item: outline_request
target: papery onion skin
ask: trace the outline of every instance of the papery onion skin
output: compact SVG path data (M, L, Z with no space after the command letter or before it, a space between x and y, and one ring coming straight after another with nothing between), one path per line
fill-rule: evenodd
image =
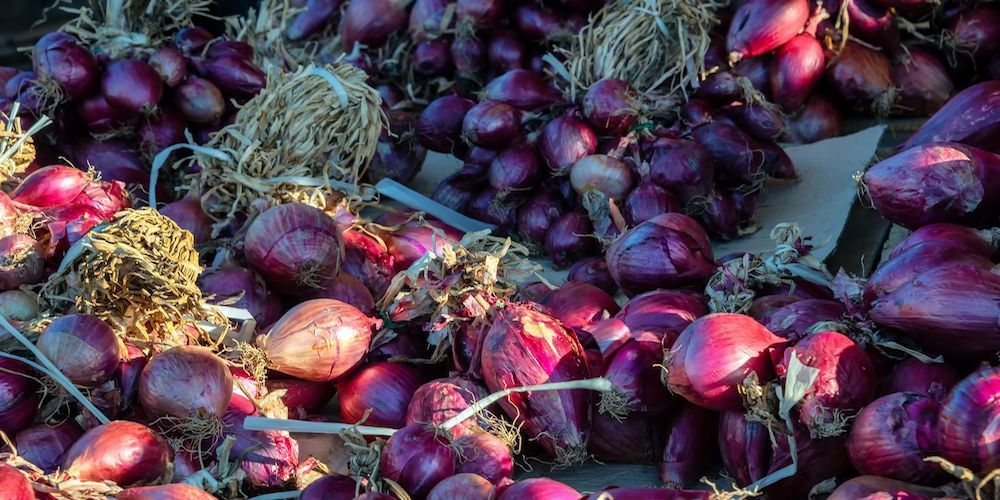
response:
M673 290L655 290L635 296L624 305L615 318L623 322L630 329L630 336L639 340L653 340L660 341L666 347L672 346L677 337L696 319L708 313L708 309L704 299L700 294Z
M995 255L1000 245L1000 234L991 230L979 230L956 224L943 223L924 226L912 232L892 250L889 256L890 261L913 247L927 243L944 244L952 244L967 248L969 253L991 257Z
M496 484L512 479L514 466L511 452L505 443L491 434L484 432L480 432L461 437L453 443L459 451L459 462L456 469L456 473L472 473L477 474Z
M726 45L732 62L746 57L753 57L764 54L785 44L802 30L809 16L809 3L805 0L750 0L739 7L734 16L729 28Z
M402 428L393 434L383 447L380 455L379 470L382 475L397 482L408 492L417 497L425 497L434 486L454 473L456 454L444 436L438 436L434 428L421 424L413 424Z
M16 234L0 238L0 290L9 290L16 289L23 285L28 285L39 283L44 278L44 259L42 246L35 239L27 235Z
M111 481L122 486L154 482L165 478L168 473L171 456L170 449L165 440L148 427L138 423L118 420L92 428L73 444L67 452L62 465L62 470L76 478L85 481Z
M84 315L72 314L57 318L49 324L39 336L36 342L37 348L56 365L65 376L75 384L88 387L94 387L107 381L114 375L119 365L120 348L118 339L111 327L96 317Z
M627 231L609 247L606 256L610 272L624 293L629 296L658 288L680 288L700 285L714 273L716 268L709 240L703 229L691 218L681 214L666 213L649 220Z
M591 192L599 193L611 199L622 200L631 192L635 182L635 176L631 167L624 162L608 155L600 154L593 154L580 159L572 167L570 171L570 181L576 192L582 195Z
M450 500L458 498L488 498L494 488L493 484L481 476L470 473L460 473L449 477L438 483L428 494L427 500Z
M692 486L700 476L702 471L713 457L714 451L707 444L715 438L718 432L718 414L691 404L684 403L673 409L668 421L666 443L661 460L658 464L658 473L661 481L669 488L682 488Z
M482 373L487 386L492 392L511 387L589 378L590 373L585 354L576 336L557 320L524 304L512 304L505 308L492 323L484 341L484 350L490 354L482 358ZM500 401L500 405L509 416L518 420L527 436L538 439L539 444L554 457L584 449L590 412L590 394L586 390L533 392L529 397L523 393L515 393Z
M512 191L518 191L533 188L537 182L541 172L540 163L535 147L528 145L516 145L501 151L493 161L488 170L488 178L491 187L503 194Z
M942 456L957 465L969 468L978 473L986 473L1000 467L1000 454L997 425L999 412L997 396L1000 392L1000 368L992 367L982 367L971 374L957 384L943 403L938 423L939 435Z
M839 485L830 495L827 500L879 500L887 498L904 498L917 500L939 498L945 493L938 489L904 482L877 476L865 475L853 478Z
M560 500L578 500L581 496L579 492L569 486L557 481L546 478L532 478L515 482L515 483L502 489L495 500L528 500L533 499Z
M937 455L939 451L937 422L940 404L932 398L914 393L900 393L886 395L873 401L860 412L853 421L848 441L848 453L855 468L863 474L877 475L920 484L937 484L945 478L945 474L938 464L923 461L925 457Z
M143 370L139 380L139 401L149 417L198 418L221 418L224 414L232 396L233 388L232 376L224 361L206 348L193 346L173 348L153 356Z
M929 397L939 402L943 401L947 397L951 390L961 379L958 372L952 364L946 362L928 364L914 358L909 358L896 364L891 372L883 382L882 395L900 392L907 392L914 393Z
M25 474L18 469L8 464L4 463L0 465L0 486L3 490L6 498L9 500L34 500L36 496L32 486Z
M387 240L388 250L393 258L395 273L405 270L427 253L432 251L439 256L459 242L462 237L462 233L438 221L430 221L420 222L412 221L402 226L389 234Z
M334 299L308 299L287 312L264 334L256 339L256 344L267 356L269 368L295 377L317 382L334 381L352 369L362 360L370 345L372 332L372 320L355 307Z
M244 246L247 262L277 291L294 295L300 295L309 288L319 288L336 278L340 271L344 250L344 245L335 221L319 209L300 203L277 205L265 211L254 220L247 232Z
M680 334L664 362L667 387L674 393L701 407L719 411L738 410L743 407L737 388L747 376L754 372L761 383L771 380L774 375L772 360L783 347L785 340L775 335L751 318L736 314L716 313L698 318Z
M433 380L423 385L414 392L407 409L406 421L407 425L419 423L439 426L487 395L485 388L469 380L459 377L449 377L449 378ZM453 440L473 433L482 431L475 418L469 418L453 427L447 431Z
M681 210L679 203L669 191L650 181L644 180L629 193L624 202L623 213L628 224L634 226L653 218L663 213L676 212Z
M360 280L347 273L343 272L324 289L310 294L310 298L329 298L337 300L353 306L366 315L374 313L375 307L375 300L369 289Z
M383 240L374 237L358 229L349 229L341 233L345 246L344 259L342 271L350 274L369 287L374 296L381 297L389 285L391 279L395 273L395 258L388 250Z
M177 483L154 486L148 486L132 488L127 489L119 493L116 498L119 500L211 500L217 498L202 489L188 484Z
M236 438L232 450L233 455L241 458L240 467L247 474L246 482L255 487L262 488L281 488L289 486L298 473L298 444L287 432L272 430L255 431L247 430L243 425L246 414L242 412L229 410L223 420L226 433Z
M91 93L97 85L99 76L99 64L88 48L79 44L75 37L63 32L53 32L42 36L35 44L32 56L34 70L40 79L51 79L57 83L61 91L70 99L76 99L85 97Z
M213 83L228 97L239 99L249 99L258 94L266 86L266 74L250 60L239 56L227 54L210 58L206 64L206 70L202 75Z
M406 425L407 407L414 394L425 381L420 370L412 365L394 362L377 362L367 364L338 382L337 387L340 400L340 411L343 422L356 423L362 419L368 409L372 410L365 423L367 425L399 428Z
M995 152L1000 153L1000 100L1000 79L974 84L957 93L897 149L905 150L915 146L944 141L952 141Z

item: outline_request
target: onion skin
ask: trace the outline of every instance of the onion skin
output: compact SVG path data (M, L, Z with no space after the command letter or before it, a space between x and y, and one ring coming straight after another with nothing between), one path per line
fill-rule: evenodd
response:
M234 55L224 55L208 59L203 76L217 86L226 96L246 100L256 95L266 86L266 76L263 71L254 64L251 60Z
M960 246L970 253L991 257L995 256L1000 245L1000 235L991 230L979 230L956 224L941 223L928 225L915 230L896 246L889 255L889 260L892 260L914 247L928 243Z
M692 133L693 139L709 150L714 162L715 179L722 185L732 187L751 186L761 181L764 175L765 154L757 141L736 126L718 122L713 122L697 128Z
M482 70L485 64L487 50L485 41L471 36L462 36L460 35L451 41L450 50L450 56L459 77L465 77L471 79Z
M453 19L449 19L449 24L444 24L445 11L453 1L445 0L416 0L410 10L408 32L411 39L418 44L425 41L439 38L448 30L452 28Z
M958 383L943 403L938 423L939 435L942 456L957 465L969 468L978 473L986 473L1000 466L1000 452L998 445L996 424L998 411L997 395L1000 391L1000 368L990 367L982 367Z
M527 500L536 499L557 500L579 500L581 496L576 490L560 482L546 478L532 478L519 481L500 490L499 495L495 500Z
M910 47L908 51L909 57L902 62L893 66L891 75L894 86L898 88L900 94L897 114L908 116L930 116L947 103L955 91L954 85L945 68L932 53L919 47Z
M514 145L500 152L491 164L488 170L488 178L491 187L502 194L514 190L523 190L532 188L538 181L541 169L536 150L532 145Z
M432 199L456 211L464 212L475 193L476 188L483 179L484 175L484 168L478 165L467 163L461 170L447 177L440 183L432 194Z
M904 498L918 500L940 498L944 493L937 489L876 476L865 475L853 478L839 485L829 496L827 500L879 500L887 498Z
M426 148L433 151L445 153L457 153L463 151L465 147L461 140L462 126L463 120L466 114L475 104L472 100L452 95L439 97L430 103L421 113L416 126L417 139Z
M139 380L139 400L147 415L153 418L165 417L188 418L223 417L232 397L233 389L232 376L224 361L205 347L185 346L167 350L153 356L144 368Z
M41 282L44 277L44 261L43 250L40 244L32 237L20 234L14 234L0 239L0 290L9 290L16 289L23 285L28 285Z
M187 78L188 74L187 67L187 63L182 52L178 49L171 47L161 47L154 52L150 57L148 61L150 65L159 75L166 86L172 88L176 87Z
M938 222L956 222L968 225L991 224L1000 212L1000 200L990 194L1000 192L1000 156L969 146L956 143L933 143L910 148L871 167L864 175L863 181L876 210L885 218L911 229Z
M785 118L786 128L786 139L795 143L806 144L829 138L840 136L842 128L842 117L836 106L828 99L820 94L814 94L807 99L803 108L796 115Z
M590 284L578 282L568 282L548 296L540 303L546 306L551 312L553 317L559 320L563 325L572 329L581 329L597 321L619 313L620 307L611 296L602 290Z
M847 455L844 436L821 439L810 438L809 432L796 428L795 434L798 450L799 468L797 474L766 488L765 493L769 499L804 499L816 484L828 478L849 472L851 468ZM777 447L773 450L769 474L793 463L787 436L782 434L776 436Z
M710 500L712 497L712 493L707 491L689 490L679 490L666 488L650 487L610 487L585 497L586 500L596 500L604 498L613 498L617 500Z
M480 475L468 473L460 473L445 479L437 484L428 494L427 500L450 500L458 498L488 498L494 489L494 485Z
M630 397L629 414L644 415L658 414L674 404L670 393L659 380L660 368L657 366L663 357L663 348L659 342L631 340L618 349L607 362L604 376Z
M553 261L554 265L558 268L566 267L581 258L587 257L597 253L596 241L590 236L594 231L591 221L585 212L576 210L564 214L552 225L550 231L546 234L544 246L546 253Z
M768 321L764 323L767 328L778 336L796 341L804 338L810 333L810 329L816 324L822 322L838 322L847 312L843 305L838 302L820 299L807 299L797 301L775 310Z
M553 224L561 217L564 212L562 200L555 194L551 192L542 192L533 196L518 210L516 226L519 234L523 240L536 243L544 242L545 238Z
M854 42L848 42L838 57L829 68L826 74L828 83L838 97L857 111L869 111L874 101L885 94L892 86L891 69L888 57L882 53Z
M28 321L36 317L39 311L39 306L38 301L33 295L19 289L0 292L0 314L3 314L8 320L15 321Z
M708 238L704 231L693 219L681 214L668 213L655 217L627 231L608 248L606 257L611 274L624 293L630 297L642 292L660 288L681 288L701 285L714 273L716 268Z
M414 394L424 382L420 370L414 366L395 362L377 362L367 364L338 382L337 387L340 399L340 409L342 420L348 423L360 422L368 408L372 411L365 423L367 425L399 428L406 425L406 414L408 405Z
M28 427L33 420L38 410L41 400L37 375L31 368L19 361L8 358L0 358L0 367L3 371L0 375L0 431L12 436Z
M341 233L345 246L344 259L342 271L352 275L366 285L373 292L373 296L381 297L387 288L392 277L395 273L395 258L388 250L385 243L358 229L349 229Z
M658 473L661 481L669 488L682 488L694 484L700 476L701 472L713 457L713 450L705 444L714 439L718 432L718 414L690 404L683 404L674 409L667 424L667 435L665 448L661 460L658 464Z
M962 265L970 265L988 269L994 266L988 256L977 252L967 246L956 241L928 241L924 243L909 247L902 253L881 264L865 284L863 295L866 304L870 304L877 299L885 296L908 284L921 273L930 269Z
M895 17L889 10L882 8L869 0L852 0L847 6L850 23L850 35L867 42L889 54L894 54L900 50L900 32L897 26Z
M629 133L638 120L638 112L635 108L638 97L636 91L625 81L614 79L603 79L594 84L584 95L582 103L582 113L599 134L611 136L622 136Z
M579 160L596 152L598 141L595 133L586 123L571 116L562 116L549 121L541 130L538 141L539 152L551 171L555 174L565 173Z
M730 193L726 191L720 191L710 196L706 202L704 211L697 215L699 221L711 238L723 241L733 240L740 236L740 220L734 200Z
M446 249L455 245L461 240L462 234L449 226L436 221L429 221L425 223L409 222L390 234L387 243L389 252L393 257L395 273L405 270L428 252L434 251L438 256L442 256Z
M225 99L218 87L209 80L192 75L174 89L173 96L174 104L180 112L188 121L199 124L209 124L217 122L224 114L226 107Z
M467 21L471 22L478 28L490 28L495 26L503 13L504 7L502 0L456 0L457 5L456 14L459 21Z
M519 205L523 202L523 198L517 193L511 192L503 193L490 187L473 196L466 209L468 215L473 218L494 225L506 231L513 227L516 223L517 210Z
M594 154L582 158L575 163L570 171L570 182L578 194L583 195L589 192L596 192L615 200L622 200L631 192L635 182L635 176L631 167L622 161L606 154Z
M119 181L127 185L131 188L136 187L148 188L149 178L149 170L146 164L134 150L132 145L118 141L109 140L104 142L92 141L86 141L74 147L74 154L77 164L86 165L91 165L101 174L101 178L105 181Z
M818 40L807 34L801 34L794 37L778 49L772 58L770 74L770 89L775 103L779 105L784 112L791 113L801 108L822 77L825 61L822 46Z
M666 385L674 393L701 407L719 411L733 411L742 409L742 404L737 388L750 373L755 373L761 383L771 380L774 374L772 360L781 350L786 340L776 336L751 318L736 314L716 313L701 317L684 330L674 343L670 353L663 363L666 368Z
M774 141L780 136L785 127L784 120L780 112L761 105L734 104L723 108L723 112L733 120L742 130L755 139L761 141Z
M567 276L567 281L586 283L596 287L613 296L617 292L618 288L608 270L606 260L602 257L592 257L584 259L578 261L569 268Z
M745 57L753 57L764 54L785 44L799 33L804 27L809 15L809 3L805 0L749 0L738 8L731 22L727 36L726 47L732 61L737 61Z
M941 402L947 397L951 390L961 379L956 369L950 363L942 363L926 364L914 358L909 358L893 366L893 370L883 383L882 394L892 394L898 392L909 392L932 398L937 401Z
M932 398L912 393L894 393L877 399L863 409L853 421L848 441L848 452L853 465L860 473L882 476L903 481L924 484L936 484L945 479L945 474L938 464L923 461L925 457L939 455L937 420L941 405Z
M74 384L89 387L95 387L109 380L115 373L119 365L120 348L118 339L111 327L96 317L83 315L69 314L58 318L51 322L39 336L35 344L63 373Z
M456 469L456 473L471 473L478 474L494 484L498 484L505 480L513 479L513 462L511 454L506 444L498 438L486 432L480 432L461 437L453 443L459 451L459 462Z
M439 426L487 395L486 389L472 381L457 377L451 377L431 381L418 388L411 398L407 409L406 424L410 425L419 423ZM475 418L470 418L452 427L448 432L453 440L482 431Z
M43 36L36 42L33 52L33 68L39 79L51 79L56 82L61 90L69 99L77 99L85 97L93 92L98 83L99 69L98 62L87 48L79 44L74 36L61 32L53 32Z
M709 196L713 191L714 162L711 152L705 147L694 141L669 138L659 138L654 142L650 161L650 179L654 182L674 193L682 204L687 204L692 198Z
M320 210L304 204L292 203L276 206L265 211L254 220L247 232L244 246L246 259L252 268L263 276L266 282L277 291L299 296L309 288L320 289L339 274L344 248L339 229L333 219Z
M551 106L561 99L560 93L548 85L539 73L524 69L515 69L507 72L489 82L482 92L482 99L503 102L524 111L533 111Z
M507 104L494 101L483 101L470 108L463 118L462 130L464 138L471 144L489 149L501 149L510 144L522 134L520 111Z
M31 484L25 475L18 469L5 463L0 465L0 486L9 500L34 500L36 496Z
M899 150L905 150L920 145L924 145L936 142L951 141L994 152L1000 153L1000 92L1000 80L983 82L973 85L957 93L915 132L912 136L899 146Z
M317 382L334 381L352 369L363 359L371 341L372 321L354 306L332 299L321 298L304 301L290 310L263 335L257 338L256 345L267 354L268 368L302 379Z
M71 203L81 193L88 183L85 172L72 167L60 165L50 165L37 170L26 176L10 194L10 199L15 202L42 208L54 207Z
M267 378L266 383L268 392L285 389L286 393L281 398L282 402L288 407L290 411L305 414L320 410L332 397L334 392L333 387L328 384L291 378L286 379L276 378Z
M484 349L491 354L482 358L482 371L487 387L494 392L508 388L552 382L588 379L590 372L583 349L575 335L557 320L526 305L514 304L504 309L495 319L484 339ZM523 426L523 431L531 438L537 438L540 445L553 457L583 449L587 439L587 423L590 417L590 393L586 390L533 392L532 394L514 393L499 402L504 412Z
M243 421L247 415L243 412L229 410L224 417L224 425L227 433L235 437L232 452L242 459L240 466L247 474L246 482L258 488L280 488L288 486L295 478L298 473L298 443L286 432L269 430L261 431L251 431L243 428Z
M323 476L309 484L300 494L300 500L353 500L355 497L355 492L357 488L357 481L349 476L344 476L332 473Z
M434 428L421 424L415 424L404 427L393 434L382 448L379 467L382 475L397 482L415 497L425 497L435 485L454 474L456 454L445 438L437 435Z
M654 424L660 420L661 416L655 416L632 414L620 421L609 415L594 412L590 424L590 437L588 441L588 452L592 453L598 460L625 463L647 463L652 461L657 452L653 448L660 448L663 442L662 437L658 436Z
M186 484L166 484L155 486L147 486L127 489L119 493L116 498L119 500L209 500L217 498L203 490L197 487Z
M101 91L108 103L115 107L136 114L150 111L156 108L163 95L163 84L155 70L149 64L142 61L131 59L124 59L112 62L105 68L101 81Z
M151 483L165 478L168 473L171 456L170 449L165 440L149 428L141 424L128 421L112 421L89 430L67 450L61 469L75 478L85 481L111 481L124 487L142 483Z
M720 414L718 441L723 465L727 472L734 478L737 485L745 486L758 480L767 475L771 451L771 444L768 431L763 425L757 422L749 422L745 419L744 410L726 411Z

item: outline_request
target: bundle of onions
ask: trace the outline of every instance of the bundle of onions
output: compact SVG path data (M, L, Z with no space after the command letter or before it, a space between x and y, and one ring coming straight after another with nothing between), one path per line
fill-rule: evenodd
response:
M165 479L169 473L171 451L165 440L148 427L131 421L114 421L92 428L82 435L67 451L62 464L62 470L71 476L84 481L111 481L118 485L125 487L138 484L154 483Z
M255 339L256 349L250 348L245 349L254 372L261 373L265 367L289 375L311 381L324 382L334 381L356 366L367 353L371 340L373 321L355 307L333 299L312 299L301 303L287 312L265 333Z

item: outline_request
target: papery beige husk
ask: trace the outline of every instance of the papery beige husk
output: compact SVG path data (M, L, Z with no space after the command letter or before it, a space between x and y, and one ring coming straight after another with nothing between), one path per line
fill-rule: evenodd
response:
M681 95L695 87L705 71L703 60L710 42L710 31L719 23L717 12L729 4L720 0L634 0L613 2L594 14L587 25L566 48L559 49L566 62L556 68L563 80L568 80L568 94L575 100L600 79L610 78L624 80L645 96L660 95Z
M306 40L296 41L288 40L285 36L288 27L298 14L307 9L300 7L294 7L288 2L281 0L263 0L258 6L250 8L244 16L229 17L225 20L227 37L247 43L254 49L254 61L266 71L273 67L286 70L294 70L317 62L330 63L337 61L341 54L340 41L335 29L336 23L332 22L319 34Z
M17 177L25 172L28 167L35 160L36 150L32 136L52 121L47 117L43 116L37 120L27 131L22 128L18 114L20 107L19 103L15 102L9 115L0 110L0 184L16 181Z
M77 17L60 29L75 36L84 44L96 52L115 58L154 50L169 43L178 29L193 25L196 17L208 17L213 0L88 0L87 5L75 7L67 0L57 0L54 6Z
M439 256L433 252L428 252L407 269L394 277L379 307L391 321L404 322L419 320L423 322L428 333L428 343L436 348L432 360L442 359L450 347L453 336L461 326L489 320L489 312L499 301L512 299L519 284L539 279L543 267L528 259L529 249L506 238L491 236L488 230L466 234L457 244L443 246ZM440 238L447 238L441 231Z
M107 322L125 338L142 347L157 344L181 344L194 340L202 344L214 346L221 338L213 338L198 327L198 338L191 339L187 327L207 322L220 328L224 335L229 321L215 310L206 306L196 282L202 271L191 233L183 230L170 219L149 208L123 210L104 223L92 229L68 251L60 267L41 288L40 298L52 314L80 313L95 316Z
M306 203L326 210L331 199L341 199L343 195L360 197L362 193L361 180L374 154L382 128L388 125L378 92L366 84L366 73L347 64L321 67L308 66L291 73L270 68L266 88L240 108L233 123L216 133L209 142L179 163L197 162L201 167L200 173L188 175L182 184L204 186L203 207L210 216L223 223L229 222L257 199L271 205L292 202Z

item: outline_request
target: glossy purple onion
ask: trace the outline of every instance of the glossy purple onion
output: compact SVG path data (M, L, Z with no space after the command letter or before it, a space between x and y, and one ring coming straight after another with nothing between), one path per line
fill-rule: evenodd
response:
M594 229L589 217L584 211L575 210L564 214L553 224L545 237L545 252L553 261L556 266L560 268L568 266L577 260L597 253L597 241L592 236Z
M397 482L408 492L417 497L424 497L440 482L453 474L455 470L456 454L447 439L437 434L434 428L421 424L412 424L402 428L391 436L382 449L380 456L379 470L383 476Z
M153 67L142 61L131 59L122 59L110 63L105 69L101 79L101 92L110 105L135 114L150 112L156 108L163 96L163 83Z
M608 248L607 257L610 272L625 294L629 296L658 288L675 288L701 285L716 270L708 236L695 220L681 214L667 213L642 223L626 232Z
M502 149L509 145L522 134L521 117L521 112L508 104L492 101L483 101L469 109L463 118L462 129L464 138L474 145L490 149Z

